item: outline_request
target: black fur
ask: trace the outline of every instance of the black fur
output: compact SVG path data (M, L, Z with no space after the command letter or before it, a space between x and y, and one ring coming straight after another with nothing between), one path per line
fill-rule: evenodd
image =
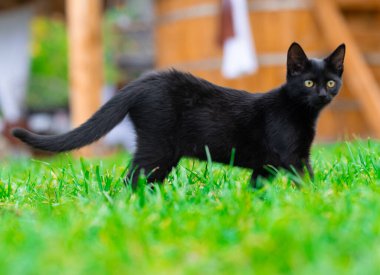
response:
M128 85L81 126L63 135L51 136L40 136L21 129L14 129L13 134L26 143L38 149L56 152L68 151L91 143L105 135L128 114L136 128L137 136L137 150L134 156L131 171L128 177L136 188L137 177L142 170L146 173L150 182L161 182L184 155L206 160L205 145L209 148L213 161L230 163L231 153L235 148L235 165L253 169L252 182L255 187L257 177L266 177L270 174L266 168L269 165L277 168L294 169L302 173L304 165L312 173L309 159L310 149L315 133L316 120L322 108L330 102L340 89L345 47L342 43L327 59L308 59L302 49L296 42L289 47L287 66L287 82L282 86L265 93L251 93L215 85L205 80L174 70L150 74L139 79ZM305 86L305 80L311 80L316 84L309 88ZM327 88L328 80L334 80L336 84L334 88Z

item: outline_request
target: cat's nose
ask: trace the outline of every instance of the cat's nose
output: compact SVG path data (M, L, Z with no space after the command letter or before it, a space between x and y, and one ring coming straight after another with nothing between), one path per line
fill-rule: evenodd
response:
M330 96L325 89L321 89L319 92L319 94L318 94L321 100L329 100L330 98Z
M319 94L319 97L321 101L326 102L330 101L331 100L331 96L326 93L322 93L324 94Z
M321 95L322 97L325 96L329 95L328 94L326 90L327 89L321 88L321 90L320 88L318 92L320 93L318 93L320 97Z

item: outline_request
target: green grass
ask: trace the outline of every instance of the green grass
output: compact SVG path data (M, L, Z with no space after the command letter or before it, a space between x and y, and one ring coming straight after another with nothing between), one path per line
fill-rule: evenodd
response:
M248 170L191 160L183 160L164 185L152 191L142 189L136 194L123 187L121 179L129 162L129 156L119 155L101 160L74 160L67 154L51 160L11 160L2 162L0 167L0 274L179 274L360 274L378 274L380 267L380 143L373 141L357 142L315 147L313 151L314 180L296 178L282 172L260 191L252 191L247 184L250 174ZM304 187L300 189L295 188L294 181L301 182Z

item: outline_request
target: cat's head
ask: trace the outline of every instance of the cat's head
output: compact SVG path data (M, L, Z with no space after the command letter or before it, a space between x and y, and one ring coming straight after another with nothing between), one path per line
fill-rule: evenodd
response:
M323 59L308 58L299 44L293 43L288 50L287 61L287 92L292 99L307 105L309 107L321 108L328 104L337 94L342 85L343 66L345 53L345 46L343 43L335 49L330 55Z

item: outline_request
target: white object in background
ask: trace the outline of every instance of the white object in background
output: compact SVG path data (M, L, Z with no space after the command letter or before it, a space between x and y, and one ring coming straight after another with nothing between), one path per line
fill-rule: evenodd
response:
M31 6L24 7L0 12L0 108L6 121L13 123L22 118L25 97L26 93L30 59L29 52L30 22L33 14L33 10Z
M34 114L29 117L28 121L28 125L33 132L48 132L51 130L52 120L51 115L50 115L46 113L37 113L39 114Z
M244 74L250 74L256 72L258 68L258 63L252 35L250 27L248 6L246 0L231 0L232 16L233 20L234 36L229 38L224 42L223 49L222 72L223 76L227 78L235 78Z
M104 140L106 145L122 145L126 150L132 154L134 154L136 150L137 136L134 125L133 124L128 115L121 123L120 123L115 127L106 135Z

